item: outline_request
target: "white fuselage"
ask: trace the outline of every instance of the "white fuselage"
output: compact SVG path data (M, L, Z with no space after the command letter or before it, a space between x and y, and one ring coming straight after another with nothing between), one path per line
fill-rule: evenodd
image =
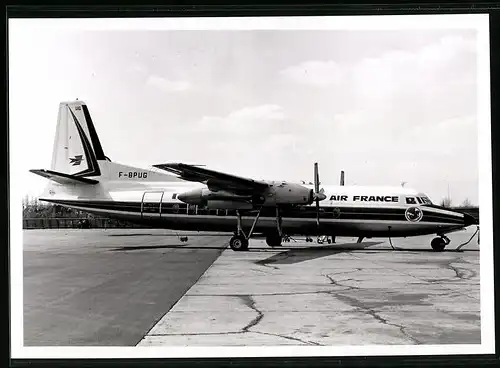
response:
M421 203L426 196L410 189L395 187L329 186L322 186L326 197L320 204L320 227L317 226L315 204L292 207L282 209L282 230L289 235L323 235L380 237L391 236L408 236L447 232L464 227L465 215L461 213L439 208L428 203ZM54 183L42 200L104 216L171 229L186 230L232 232L236 229L237 216L235 210L208 210L195 205L189 205L177 199L179 194L198 188L204 188L204 184L180 181L170 181L124 180L120 178L101 182L92 186L65 186ZM263 209L255 229L256 233L267 233L276 230L276 209L271 207ZM244 212L242 218L242 227L247 229L251 228L255 213ZM408 215L407 210L416 207L420 210L418 214Z

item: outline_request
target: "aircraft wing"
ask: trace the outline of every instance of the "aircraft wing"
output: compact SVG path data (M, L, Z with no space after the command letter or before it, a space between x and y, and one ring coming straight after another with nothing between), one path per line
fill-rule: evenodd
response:
M154 167L177 174L181 179L203 183L207 185L210 190L224 190L239 193L250 193L260 192L269 186L269 184L265 182L237 176L188 164L178 163L169 163L163 164L153 165Z

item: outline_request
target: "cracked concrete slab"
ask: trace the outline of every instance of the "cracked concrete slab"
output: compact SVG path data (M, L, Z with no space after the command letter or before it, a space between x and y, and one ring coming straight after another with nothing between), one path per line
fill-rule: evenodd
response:
M477 244L472 243L461 252L428 252L430 237L392 240L399 247L407 250L390 251L388 242L373 242L374 246L362 247L352 244L343 248L341 239L326 249L313 249L304 242L273 249L263 246L261 240L251 240L249 252L237 252L227 249L198 281L138 344L146 346L172 345L177 346L348 345L381 344L477 344L481 343L479 285L479 253ZM469 239L474 229L450 235L453 244L457 245Z
M154 335L147 335L141 342L142 346L192 346L263 346L270 345L274 346L279 345L310 345L306 343L284 337L252 332L248 332L244 334L240 333L188 335L164 335L160 336Z

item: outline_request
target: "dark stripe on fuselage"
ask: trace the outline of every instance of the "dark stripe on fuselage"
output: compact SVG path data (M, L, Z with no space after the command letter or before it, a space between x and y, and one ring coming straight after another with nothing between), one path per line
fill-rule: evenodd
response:
M106 158L104 153L100 142L94 126L88 109L86 105L82 105L82 107L84 115L89 131L90 136L94 150L95 156L97 160L105 160Z
M359 220L407 221L405 215L405 208L392 208L342 207L320 207L320 219ZM61 205L82 207L93 209L134 212L140 214L142 208L143 213L153 214L160 212L160 203L150 203L115 201L95 201L51 200L46 200L46 201ZM177 214L227 216L236 216L236 210L210 210L197 208L193 206L188 209L188 205L184 204L170 203L161 203L161 214ZM464 221L462 217L432 212L424 207L420 207L423 212L422 222L441 223L448 223L462 225ZM303 218L316 218L316 209L312 206L297 207L299 208L281 210L282 217ZM266 208L261 211L261 217L268 217L275 218L275 208ZM241 214L245 215L246 211ZM254 216L255 212L251 215Z

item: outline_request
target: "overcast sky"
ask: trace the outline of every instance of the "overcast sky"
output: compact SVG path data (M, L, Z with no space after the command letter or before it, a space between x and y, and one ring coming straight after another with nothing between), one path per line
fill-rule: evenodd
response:
M113 161L142 166L170 162L205 164L210 168L259 179L313 180L313 163L318 161L322 183L338 184L341 169L346 172L346 185L399 185L403 180L438 203L447 193L448 185L454 204L467 199L478 204L477 62L476 33L471 30L334 31L273 30L251 31L75 31L51 30L27 26L17 28L10 36L9 61L10 123L22 126L25 133L24 156L18 164L24 175L21 184L29 195L38 195L47 181L27 172L32 168L49 168L59 102L77 98L87 103L106 155Z

